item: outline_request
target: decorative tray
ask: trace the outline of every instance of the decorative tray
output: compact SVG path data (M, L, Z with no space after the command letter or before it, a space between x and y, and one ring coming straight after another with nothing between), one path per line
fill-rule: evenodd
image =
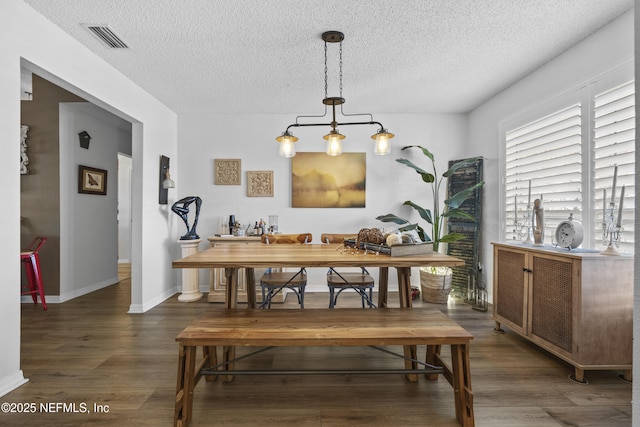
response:
M391 256L403 256L416 255L429 254L433 253L433 244L424 242L418 243L408 243L398 244L390 246L370 243L361 242L358 249L365 249L368 251L375 252ZM356 239L345 239L344 246L354 248L356 247Z

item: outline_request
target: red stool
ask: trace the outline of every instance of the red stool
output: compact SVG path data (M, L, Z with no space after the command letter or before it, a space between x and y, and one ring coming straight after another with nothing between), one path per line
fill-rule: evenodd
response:
M36 237L27 250L21 252L20 259L25 265L26 272L29 289L27 290L23 289L21 295L31 295L34 302L37 304L37 296L39 293L44 311L47 310L42 280L39 257L39 251L43 244L47 241L47 237Z

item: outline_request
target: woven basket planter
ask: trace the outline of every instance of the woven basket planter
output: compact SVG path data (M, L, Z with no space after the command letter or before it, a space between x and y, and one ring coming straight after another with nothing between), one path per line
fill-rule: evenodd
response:
M446 304L451 290L452 276L451 269L442 269L445 271L430 272L431 268L420 268L420 274L422 297L423 301L431 303Z

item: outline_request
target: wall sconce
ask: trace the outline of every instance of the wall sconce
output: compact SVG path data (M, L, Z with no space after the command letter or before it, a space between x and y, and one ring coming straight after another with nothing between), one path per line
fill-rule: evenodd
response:
M78 134L80 147L85 149L89 149L89 145L91 138L87 131L83 131Z
M159 187L159 204L168 204L168 188L175 188L175 182L171 179L170 174L170 159L162 154L160 157L160 164Z

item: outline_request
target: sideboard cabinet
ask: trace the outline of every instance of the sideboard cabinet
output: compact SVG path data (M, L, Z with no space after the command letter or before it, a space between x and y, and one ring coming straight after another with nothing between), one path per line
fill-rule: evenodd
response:
M577 249L572 251L548 246L538 247L534 245L493 243L494 258L493 291L493 316L498 331L504 325L575 367L574 380L585 383L584 370L623 370L625 380L631 380L632 356L633 286L633 256L606 256L594 251Z

